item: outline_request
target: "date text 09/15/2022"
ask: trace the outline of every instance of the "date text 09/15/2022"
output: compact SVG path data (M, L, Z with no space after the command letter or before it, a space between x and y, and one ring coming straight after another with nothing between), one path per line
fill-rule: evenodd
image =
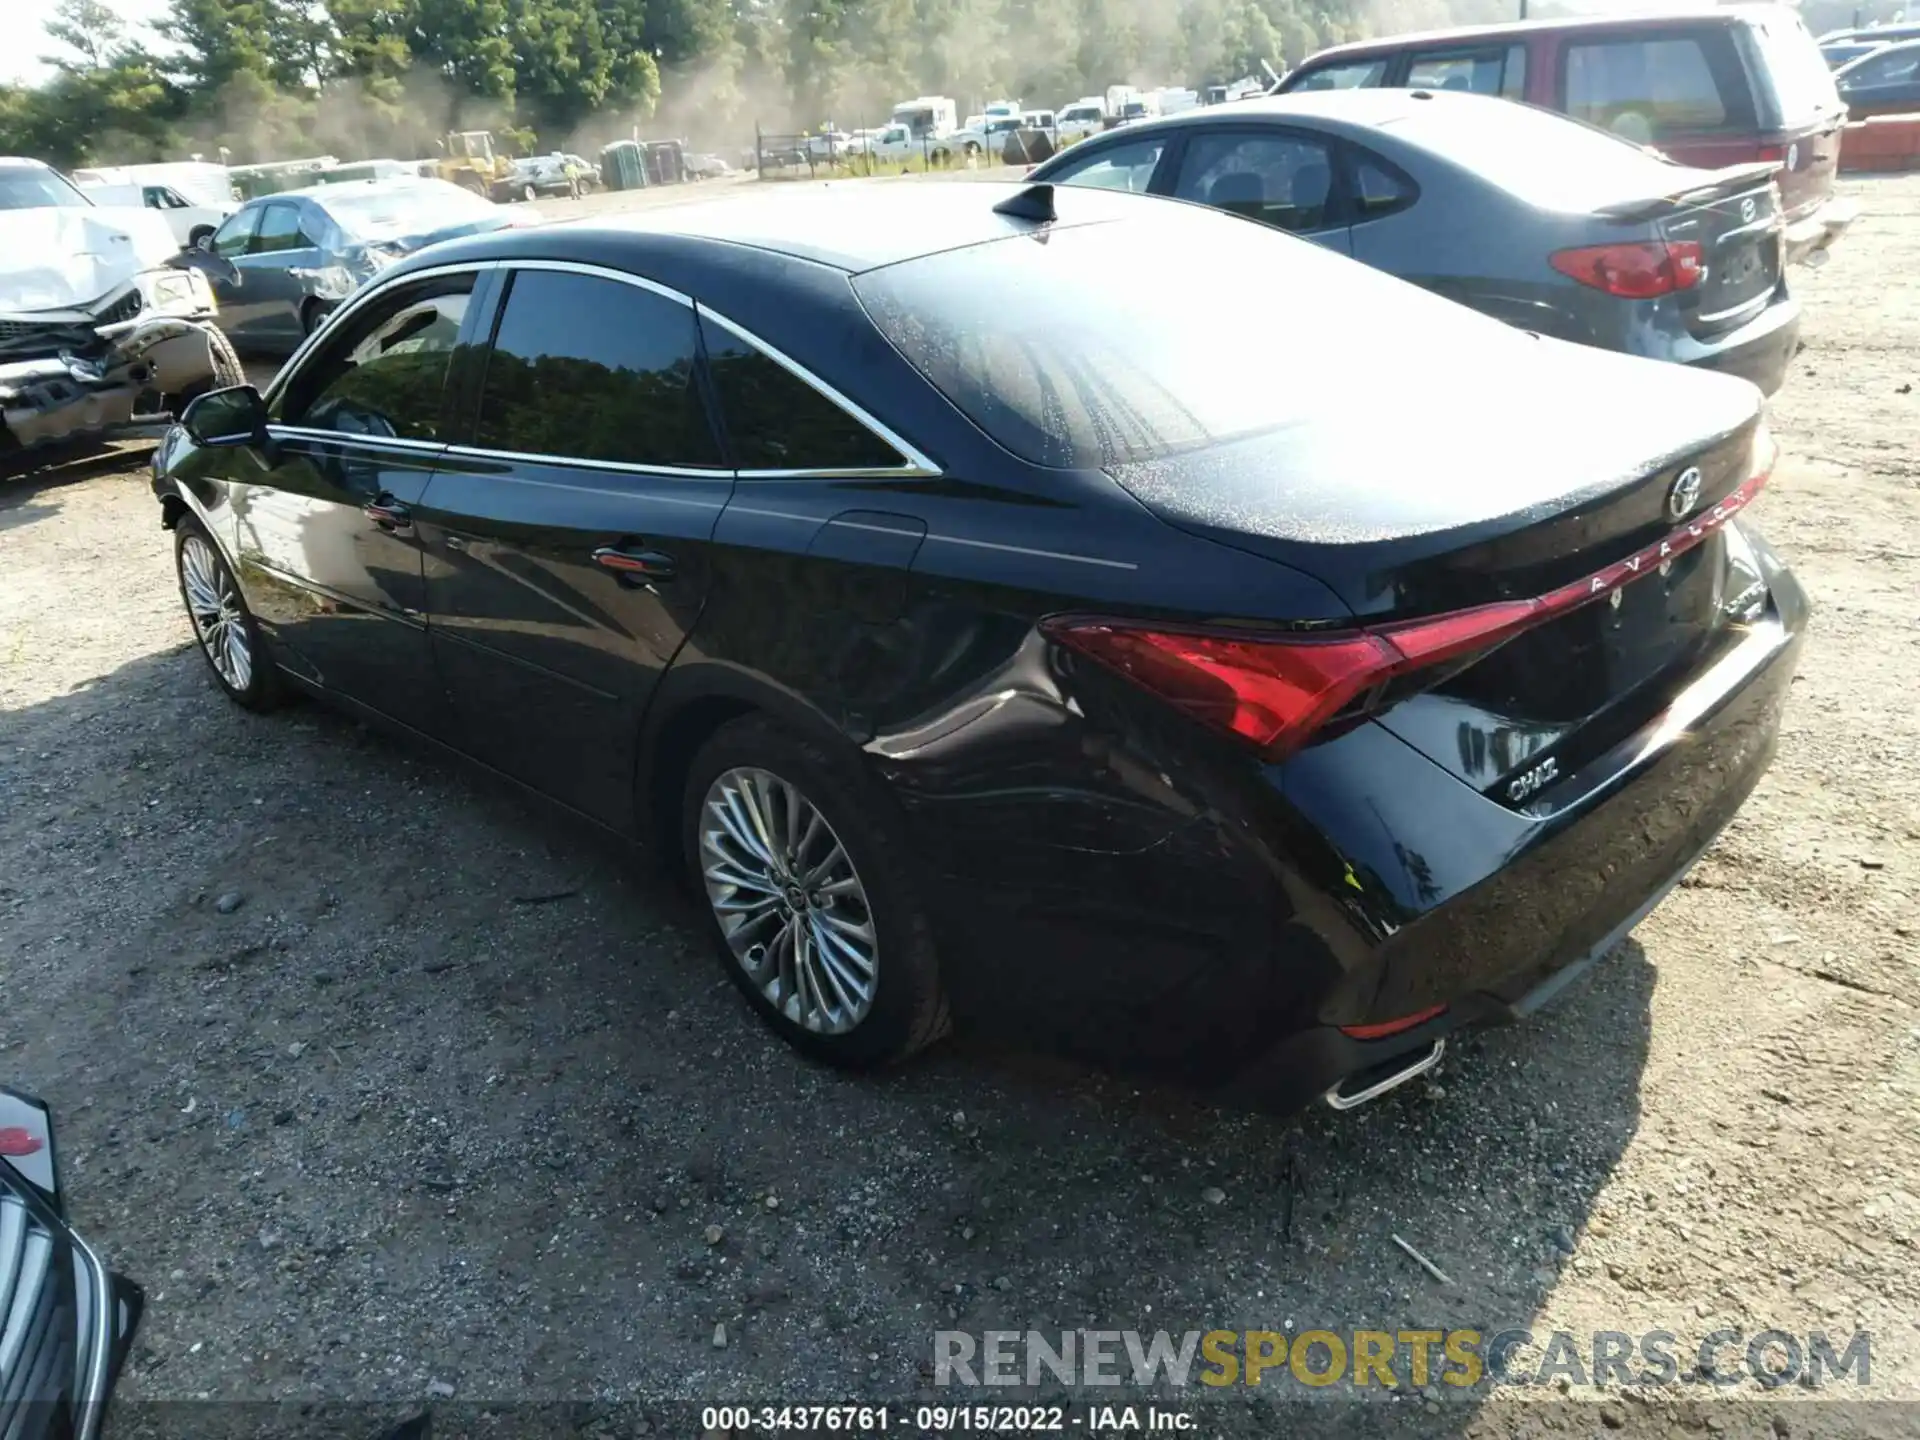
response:
M1186 1411L1151 1405L1102 1405L1089 1407L1084 1414L1062 1405L921 1405L909 1412L882 1405L798 1405L790 1406L711 1406L701 1410L702 1433L737 1434L786 1431L829 1432L858 1435L894 1432L932 1434L995 1433L1168 1433L1192 1431L1196 1419Z

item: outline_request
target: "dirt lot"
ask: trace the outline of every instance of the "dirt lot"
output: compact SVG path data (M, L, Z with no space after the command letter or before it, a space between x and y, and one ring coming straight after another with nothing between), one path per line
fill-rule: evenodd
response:
M150 1292L119 1418L130 1432L169 1413L134 1401L263 1399L640 1402L667 1431L694 1424L668 1401L916 1399L936 1329L1501 1328L1675 1332L1683 1356L1712 1329L1873 1332L1870 1387L1732 1387L1703 1409L1695 1385L1640 1396L1543 1386L1503 1394L1407 1393L1366 1420L1419 1433L1914 1434L1920 1408L1841 1409L1834 1396L1920 1396L1920 620L1920 176L1851 185L1869 211L1826 269L1803 278L1807 347L1774 411L1788 456L1757 513L1819 606L1776 768L1698 870L1587 983L1534 1024L1466 1040L1430 1082L1344 1117L1320 1109L1288 1121L1209 1111L1185 1096L958 1042L892 1079L855 1081L807 1067L756 1025L700 943L680 902L623 856L481 780L308 706L261 720L223 702L194 653L138 453L0 483L0 1072L58 1109L74 1214L92 1241ZM1206 1430L1277 1433L1262 1391L1204 1411ZM1442 1286L1393 1246L1399 1234L1447 1274ZM477 1433L510 1433L478 1408L459 1412Z

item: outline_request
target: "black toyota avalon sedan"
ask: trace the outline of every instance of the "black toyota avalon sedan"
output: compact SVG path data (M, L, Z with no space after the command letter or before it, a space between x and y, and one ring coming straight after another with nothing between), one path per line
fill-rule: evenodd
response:
M1526 1014L1609 949L1678 881L1769 764L1807 607L1800 590L1743 517L1774 458L1752 384L1528 335L1305 242L1203 208L1078 188L937 184L903 189L835 187L453 241L387 270L300 350L263 397L246 388L204 396L156 454L155 483L193 626L220 687L252 709L305 690L444 745L674 859L705 903L721 964L768 1023L807 1054L854 1067L899 1060L971 1016L1073 1049L1164 1067L1258 1103L1357 1102L1429 1066L1455 1027Z

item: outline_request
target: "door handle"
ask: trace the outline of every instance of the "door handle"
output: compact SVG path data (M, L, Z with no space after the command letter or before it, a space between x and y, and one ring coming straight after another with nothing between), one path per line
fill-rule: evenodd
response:
M377 499L363 505L363 514L381 528L397 532L411 529L412 523L410 507L393 500L390 496L383 495Z
M634 582L652 582L671 579L676 572L676 566L671 557L657 551L632 549L621 547L601 547L593 551L592 557L596 564Z

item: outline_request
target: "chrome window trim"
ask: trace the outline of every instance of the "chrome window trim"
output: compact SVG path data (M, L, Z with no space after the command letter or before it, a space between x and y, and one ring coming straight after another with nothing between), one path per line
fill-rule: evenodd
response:
M372 435L272 422L267 427L268 433L276 438L352 444L379 449L399 450L411 453L439 454L449 448L446 442Z
M696 311L770 359L824 397L905 459L902 466L861 468L743 469L736 472L739 479L884 478L938 478L943 472L928 456L827 382L743 326L705 304L696 301Z
M269 428L292 436L355 441L408 450L441 450L467 458L568 465L613 472L700 479L728 476L741 480L881 479L932 479L944 474L938 465L912 444L823 379L739 323L686 294L643 276L590 263L560 260L504 258L453 263L409 272L391 282L398 286L456 274L534 270L581 275L633 286L687 307L697 317L707 318L785 369L903 457L900 466L736 470L620 462L383 437L362 437L275 422ZM293 373L306 362L328 333L380 298L391 286L377 283L345 302L314 335L308 337L285 362L263 397L269 408L282 396Z
M736 472L726 467L692 467L645 464L526 452L503 451L474 446L454 445L445 447L450 456L472 459L509 461L546 465L555 465L620 473L667 476L672 478L733 480Z

